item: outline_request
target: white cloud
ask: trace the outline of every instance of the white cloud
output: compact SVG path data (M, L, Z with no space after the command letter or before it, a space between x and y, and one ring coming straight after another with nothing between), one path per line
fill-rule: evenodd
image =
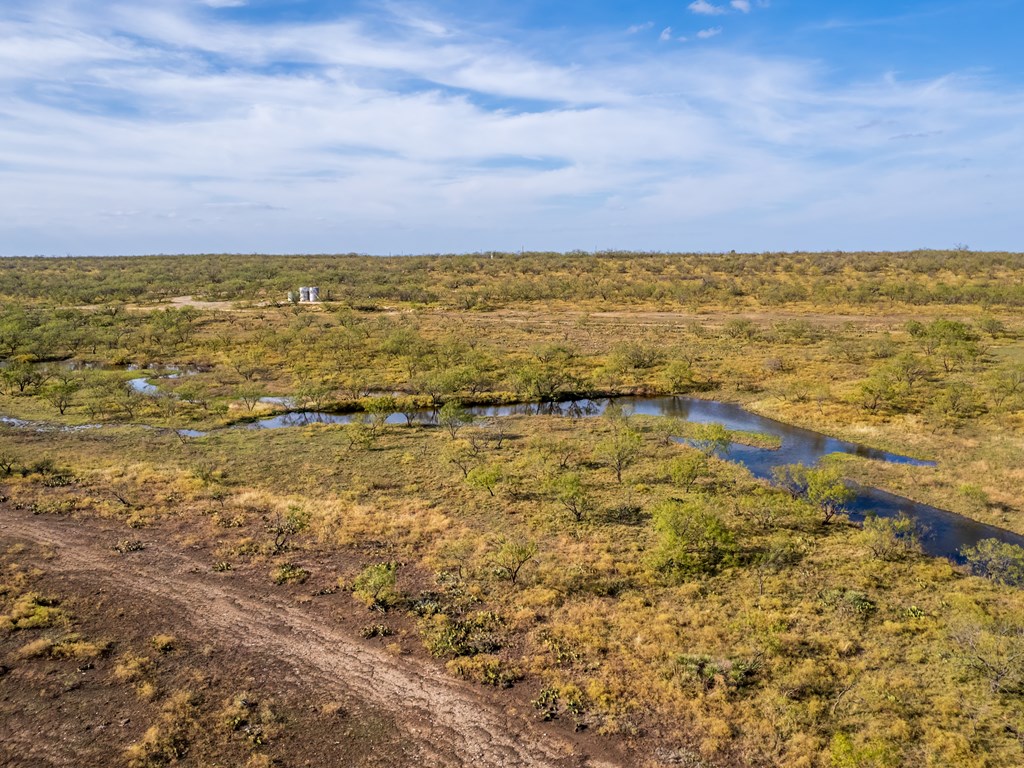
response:
M0 252L323 251L410 252L530 247L726 248L905 247L963 241L1007 247L1017 242L1015 204L1024 191L1024 94L955 75L916 83L890 77L839 86L811 61L736 53L720 46L664 46L644 56L595 58L569 64L489 33L438 22L449 33L441 39L427 26L401 23L385 32L361 20L256 26L201 23L178 4L103 6L41 0L35 18L19 20L0 10L0 65L0 199Z
M629 34L634 34L651 29L654 25L654 21L648 21L648 22L633 25L627 28L626 33Z
M732 0L730 4L733 8L745 14L750 12L751 8L751 4L750 0Z
M672 27L667 27L662 30L659 36L659 40L663 42L668 41L672 39Z
M248 5L248 0L200 0L200 2L210 7L217 8L227 8L242 7Z
M708 28L697 31L696 36L700 39L708 39L720 35L723 31L723 27L719 26L717 27Z
M725 8L713 4L705 0L695 0L688 5L690 12L701 15L721 15L727 12Z

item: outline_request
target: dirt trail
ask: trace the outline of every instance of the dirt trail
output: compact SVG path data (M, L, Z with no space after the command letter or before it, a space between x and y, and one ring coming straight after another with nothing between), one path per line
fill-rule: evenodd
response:
M107 587L144 601L162 601L178 606L191 625L181 630L210 642L240 646L266 660L267 673L298 687L341 696L351 695L391 713L404 724L425 765L506 768L588 766L595 768L613 768L613 762L588 760L580 756L578 747L559 735L543 732L532 723L503 711L473 688L448 678L442 671L416 660L402 659L361 644L329 626L298 605L282 604L280 596L256 594L253 585L218 577L203 564L165 542L147 541L145 550L120 557L110 550L120 531L103 523L39 516L0 507L0 540L27 539L51 548L56 553L51 565L93 587Z

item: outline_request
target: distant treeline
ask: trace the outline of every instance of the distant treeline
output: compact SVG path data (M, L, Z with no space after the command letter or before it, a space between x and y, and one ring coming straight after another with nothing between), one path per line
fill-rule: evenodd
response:
M157 301L184 294L206 300L283 300L287 292L303 285L319 285L322 297L359 306L394 302L450 306L463 309L496 307L535 301L567 301L633 305L742 304L772 306L796 303L821 305L968 304L991 306L1024 306L1024 253L950 251L722 254L607 252L603 253L499 253L382 257L352 254L307 256L209 255L50 258L34 257L0 259L0 297L25 299L59 305Z

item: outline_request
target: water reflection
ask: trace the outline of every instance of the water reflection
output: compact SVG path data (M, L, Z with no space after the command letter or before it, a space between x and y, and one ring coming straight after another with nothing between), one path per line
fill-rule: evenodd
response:
M774 450L736 444L731 446L726 458L743 464L756 478L771 479L774 467L796 463L812 465L828 454L845 453L877 461L933 467L934 463L834 438L750 412L733 403L680 397L616 398L615 403L627 411L643 415L664 416L697 423L720 423L728 429L762 433L780 438L780 446ZM847 506L849 518L857 523L870 514L887 517L905 514L915 519L923 530L922 545L926 553L959 561L961 549L989 537L1024 547L1023 536L871 487L855 486L856 496ZM579 419L602 415L612 401L580 399L574 401L473 407L468 409L476 418L490 418L514 415L552 415ZM347 424L356 419L366 419L365 414L334 414L311 411L298 411L280 414L244 425L246 429L261 430L321 424ZM408 415L397 413L386 419L389 424L417 423L437 424L437 410L421 410ZM158 389L144 378L131 380L134 389L151 394ZM0 416L0 424L17 428L31 427L32 423ZM208 434L194 430L178 430L182 437L202 437ZM64 430L91 429L99 425L87 425Z
M627 397L615 399L616 404L635 414L670 417L696 423L719 423L729 429L761 433L778 437L782 444L774 450L736 444L731 446L726 458L744 465L757 478L771 479L774 467L796 463L815 465L824 455L843 453L883 462L934 467L934 463L834 438L750 412L733 403L678 397ZM857 523L870 514L892 518L903 513L914 518L922 530L922 546L927 554L961 561L960 550L987 538L1024 546L1023 536L874 488L855 486L856 496L848 505L849 518ZM473 407L467 409L478 419L514 415L550 415L580 418L598 416L604 413L611 401L582 399L573 401ZM282 414L247 425L249 429L271 429L312 424L344 424L362 416L306 412ZM414 423L437 424L437 411L425 410L410 415ZM404 414L394 414L386 421L391 424L406 423Z

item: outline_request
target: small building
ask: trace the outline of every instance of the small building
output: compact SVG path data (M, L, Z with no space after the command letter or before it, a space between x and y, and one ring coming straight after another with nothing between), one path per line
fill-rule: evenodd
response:
M320 291L319 287L313 286L301 286L297 292L293 291L288 291L287 298L290 303L314 303L320 301Z

